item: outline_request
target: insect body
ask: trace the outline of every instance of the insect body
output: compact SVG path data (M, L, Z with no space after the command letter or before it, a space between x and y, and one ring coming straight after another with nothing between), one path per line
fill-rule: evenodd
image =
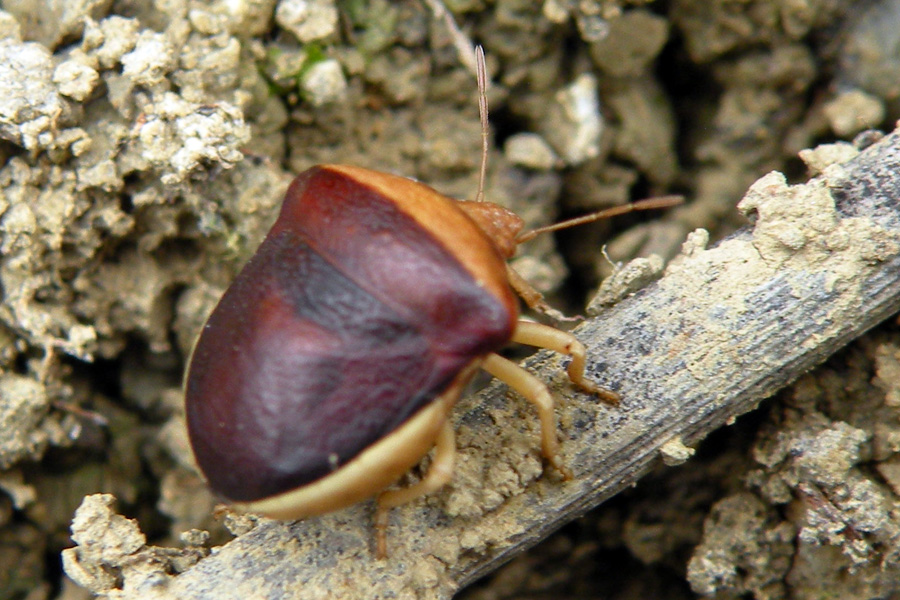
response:
M240 508L278 518L297 518L332 511L379 494L379 553L383 553L387 509L440 487L451 477L455 445L447 414L479 366L506 382L535 404L541 417L543 455L568 476L559 454L552 396L532 374L494 353L512 340L571 354L568 375L582 389L615 397L584 379L584 349L572 335L543 325L518 321L518 308L505 263L515 249L522 222L516 215L497 205L481 202L458 202L412 180L359 168L329 165L312 168L297 177L288 190L279 218L211 315L196 344L186 380L186 412L190 439L196 460L213 490ZM432 468L419 483L407 489L384 491L437 444Z

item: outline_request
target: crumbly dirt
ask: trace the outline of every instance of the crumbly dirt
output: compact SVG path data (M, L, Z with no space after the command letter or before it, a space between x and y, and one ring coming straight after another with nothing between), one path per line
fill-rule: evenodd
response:
M869 128L889 128L899 117L895 47L900 12L887 0L868 2L849 19L838 0L672 0L445 1L458 32L432 9L438 2L218 1L6 1L0 11L0 540L0 599L143 597L255 523L243 517L212 518L215 501L193 469L182 417L181 375L194 338L223 290L266 233L292 175L318 162L348 163L416 177L454 198L475 195L481 140L473 76L457 46L467 37L486 46L493 128L485 195L519 213L530 227L644 196L680 192L688 202L665 216L642 214L535 240L513 264L561 307L582 313L580 294L613 273L593 311L654 279L698 227L717 240L743 223L748 213L779 208L737 202L761 175L777 169L792 178L822 172L856 150L847 143L797 155L821 140L851 140ZM696 452L673 442L670 466L460 595L464 598L755 598L886 597L900 592L900 328L887 322L724 433L716 434ZM486 510L542 471L532 452L533 460L500 464L475 486L460 480L446 504L448 517ZM760 254L775 263L806 234L787 227L767 234ZM421 567L422 590L438 586L427 567ZM841 238L869 243L865 231L846 231ZM803 252L806 261L827 250L812 244ZM623 271L616 266L636 256L644 260Z

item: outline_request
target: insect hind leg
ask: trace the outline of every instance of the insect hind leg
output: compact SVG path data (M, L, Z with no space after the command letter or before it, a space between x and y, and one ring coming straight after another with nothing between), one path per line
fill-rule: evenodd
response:
M376 557L385 559L387 555L386 532L390 509L410 502L421 496L431 493L441 488L452 478L456 454L456 446L454 430L450 420L445 420L436 440L434 457L428 470L420 481L406 488L384 491L378 497L376 503L375 523L376 535Z

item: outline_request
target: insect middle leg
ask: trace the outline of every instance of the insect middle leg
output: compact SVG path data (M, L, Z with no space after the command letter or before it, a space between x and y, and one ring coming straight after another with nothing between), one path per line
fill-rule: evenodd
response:
M534 405L538 412L541 429L542 453L549 463L560 472L564 479L570 479L574 476L571 471L565 464L561 455L557 433L556 420L554 410L554 399L544 383L532 374L515 363L496 354L489 354L484 360L482 368L493 376L507 384Z
M541 426L542 454L567 480L573 476L562 458L559 446L554 408L555 401L545 384L535 376L515 363L496 354L489 354L481 365L483 369L518 392L536 407L539 415ZM586 362L586 352L584 347L572 334L541 324L520 320L512 337L513 342L544 348L569 355L573 358L567 368L567 375L573 383L587 392L598 395L603 401L614 405L619 403L619 396L613 392L595 384L584 377Z

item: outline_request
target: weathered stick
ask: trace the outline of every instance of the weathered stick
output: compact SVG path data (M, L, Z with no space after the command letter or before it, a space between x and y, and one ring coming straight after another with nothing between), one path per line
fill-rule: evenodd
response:
M657 282L580 327L576 333L589 349L589 375L622 395L622 406L609 408L567 386L557 358L541 352L529 362L541 377L553 380L554 393L564 398L558 411L564 451L576 479L562 483L549 471L542 476L534 412L497 384L462 402L456 414L460 453L456 477L446 491L393 511L389 530L390 558L381 562L373 559L370 504L298 523L264 522L172 580L168 589L179 598L448 598L459 587L476 579L640 478L662 452L676 458L680 450L749 409L900 308L900 135L892 134L844 164L831 166L809 183L788 188L778 173L764 177L751 188L740 207L757 221L709 251L694 244Z

